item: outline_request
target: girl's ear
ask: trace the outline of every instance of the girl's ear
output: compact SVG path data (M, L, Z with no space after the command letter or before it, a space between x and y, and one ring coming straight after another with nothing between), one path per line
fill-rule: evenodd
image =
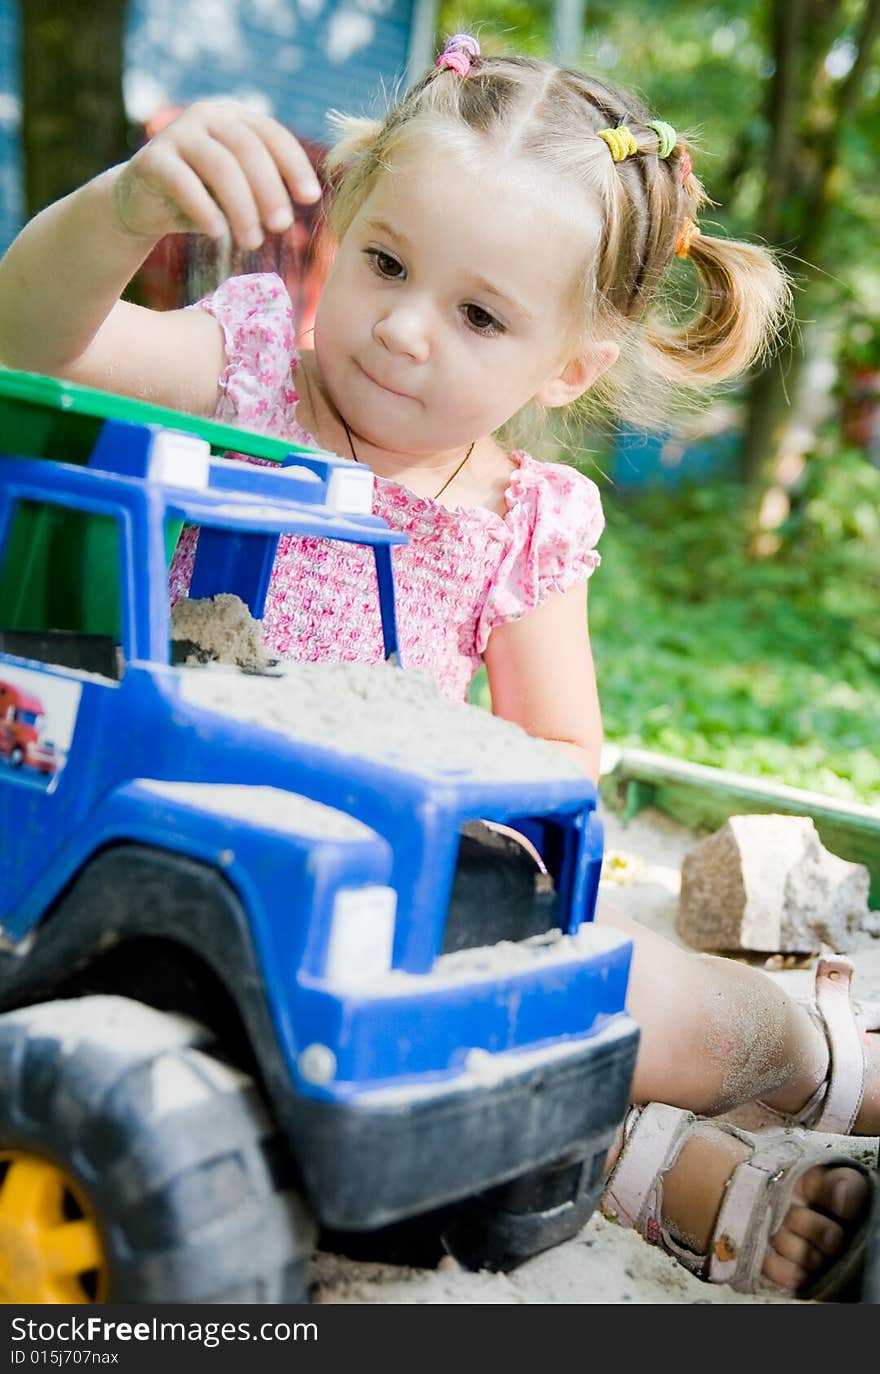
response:
M593 345L588 352L569 360L560 371L546 380L533 398L542 406L549 409L568 405L589 389L603 372L615 362L619 355L619 345L610 341L602 341Z

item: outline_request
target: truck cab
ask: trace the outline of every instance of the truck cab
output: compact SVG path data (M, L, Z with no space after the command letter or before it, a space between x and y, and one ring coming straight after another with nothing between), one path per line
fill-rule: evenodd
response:
M429 681L399 662L392 549L405 539L372 514L372 474L348 461L26 374L0 374L0 674L12 708L40 714L52 736L51 766L0 769L0 1076L11 1082L0 1112L0 1153L9 1171L48 1157L98 1238L109 1236L130 1202L96 1182L78 1154L68 1088L33 1120L17 1094L14 1057L41 1052L33 1046L84 1041L99 1078L103 1042L122 1077L178 1053L235 1069L237 1089L225 1091L261 1149L271 1149L283 1186L261 1184L267 1236L250 1254L235 1242L244 1291L206 1261L196 1226L178 1284L196 1300L258 1289L302 1302L313 1228L373 1233L416 1217L434 1222L445 1248L477 1266L506 1267L572 1233L592 1212L601 1189L601 1163L628 1104L638 1030L625 1009L631 943L592 921L602 859L596 789L558 751L478 708L446 702ZM239 598L258 621L279 538L283 533L353 541L373 551L383 660L376 665L272 663L262 670L186 660L174 649L167 591L168 562L182 528L197 524L200 534L190 596ZM97 1239L98 1261L69 1279L77 1300L143 1300L156 1242L136 1263ZM158 1154L174 1155L183 1129L178 1112L158 1137ZM154 1028L131 1043L124 1027L143 1021ZM47 1301L31 1283L13 1300ZM65 1052L52 1051L53 1073L64 1074ZM220 1117L212 1092L203 1128ZM200 1133L198 1112L188 1107L187 1130Z

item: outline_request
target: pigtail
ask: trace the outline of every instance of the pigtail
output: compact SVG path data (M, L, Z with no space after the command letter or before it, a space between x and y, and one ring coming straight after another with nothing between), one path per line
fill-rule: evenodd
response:
M379 165L383 126L380 121L367 117L352 116L332 109L327 115L328 122L336 132L336 137L324 160L323 169L326 179L324 213L326 223L333 238L339 243L353 220Z
M692 234L685 253L697 273L700 295L695 313L688 320L677 324L650 317L643 321L642 344L654 371L668 381L689 387L702 387L734 378L771 352L788 318L791 301L789 281L772 253L763 246L711 236L698 231Z
M367 117L360 117L346 114L337 110L331 110L326 114L327 121L336 134L334 141L325 158L324 166L331 177L340 170L354 165L364 157L374 145L382 126L380 121Z

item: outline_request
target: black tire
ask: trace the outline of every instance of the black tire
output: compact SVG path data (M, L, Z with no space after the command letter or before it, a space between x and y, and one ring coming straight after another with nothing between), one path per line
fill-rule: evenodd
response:
M74 1179L97 1221L106 1276L106 1301L164 1303L306 1303L308 1266L316 1230L298 1195L274 1177L286 1160L252 1078L205 1052L210 1033L194 1022L123 997L91 996L30 1006L0 1016L0 1149L46 1158Z
M508 1272L526 1260L577 1235L593 1215L603 1190L603 1171L607 1148L583 1160L549 1166L492 1189L452 1210L442 1232L443 1248L468 1269Z
M10 765L15 769L22 767L24 760L24 753L20 746L15 746L10 753L9 757Z
M364 1233L324 1229L319 1239L320 1249L356 1260L433 1269L449 1254L470 1271L508 1272L540 1253L576 1236L590 1220L602 1194L604 1162L608 1151L606 1146L584 1160L547 1166L457 1203Z

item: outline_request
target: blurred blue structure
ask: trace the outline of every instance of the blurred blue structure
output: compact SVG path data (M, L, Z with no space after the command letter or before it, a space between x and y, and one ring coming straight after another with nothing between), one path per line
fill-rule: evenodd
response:
M437 0L186 0L129 0L125 80L126 107L132 121L142 123L162 108L187 104L198 98L220 94L237 97L275 116L304 139L327 142L326 110L335 106L356 113L368 113L395 82L410 79L431 62ZM20 116L18 7L14 0L0 0L0 251L4 251L22 223L23 203L18 135Z
M648 431L622 425L618 429L613 443L610 476L617 488L669 487L702 482L711 478L723 478L736 476L738 451L741 437L738 431L731 429L692 438L669 432Z
M18 7L10 0L0 0L0 251L4 250L20 225L22 212L21 170L19 153L18 42Z

